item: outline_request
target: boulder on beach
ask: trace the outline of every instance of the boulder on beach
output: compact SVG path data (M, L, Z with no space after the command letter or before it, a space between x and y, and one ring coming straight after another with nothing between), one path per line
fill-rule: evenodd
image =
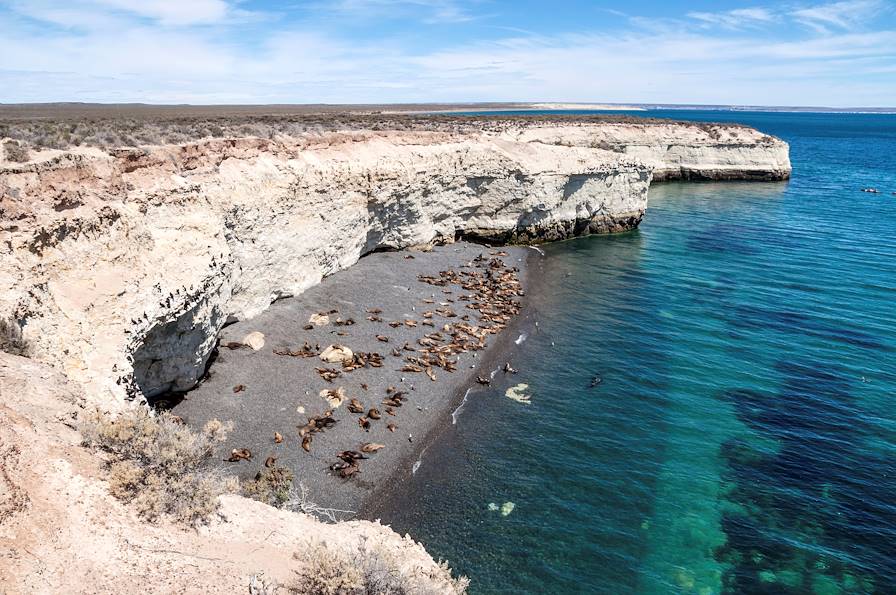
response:
M330 322L328 314L322 314L316 313L311 315L309 319L309 323L317 327L326 326Z
M241 342L246 345L250 347L255 351L259 350L264 347L265 341L264 334L260 332L256 331L248 334L243 338Z
M344 346L334 344L327 347L320 353L319 358L323 361L329 363L340 363L344 361L351 361L354 354L350 349Z

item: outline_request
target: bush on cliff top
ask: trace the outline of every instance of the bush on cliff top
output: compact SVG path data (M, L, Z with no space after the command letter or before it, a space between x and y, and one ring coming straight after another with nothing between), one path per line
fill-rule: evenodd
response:
M21 328L15 320L11 319L0 318L0 351L23 356L27 355L28 350L28 346L23 337Z
M429 570L404 565L400 550L379 547L362 537L354 551L331 547L325 543L314 542L306 549L293 555L298 564L292 581L287 587L288 592L305 595L420 595L453 593L460 595L466 592L469 582L466 577L452 578L450 570L444 562Z
M26 162L30 160L30 151L18 141L8 140L3 143L3 152L5 155L5 159L11 162Z
M116 497L134 506L140 516L152 521L167 516L180 523L196 525L206 522L219 509L218 496L234 489L233 481L225 478L219 469L208 468L203 464L214 455L217 447L225 438L231 426L215 420L210 421L201 432L196 432L185 426L175 416L165 413L154 415L146 408L134 407L114 417L99 411L85 412L80 421L80 429L86 445L100 449L110 454L108 464L110 491Z

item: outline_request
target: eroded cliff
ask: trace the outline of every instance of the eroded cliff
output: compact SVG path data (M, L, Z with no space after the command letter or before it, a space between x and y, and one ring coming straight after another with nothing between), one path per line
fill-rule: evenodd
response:
M0 216L4 236L0 265L0 314L18 322L35 358L54 363L102 402L114 403L126 395L151 395L190 388L200 376L219 329L229 320L251 317L279 297L297 294L373 250L449 241L460 235L500 242L550 241L583 234L628 230L637 225L645 211L651 178L784 179L790 170L786 144L749 128L699 125L610 123L543 124L505 126L476 133L424 131L354 132L266 140L254 138L209 140L183 145L113 150L44 151L27 163L0 165Z

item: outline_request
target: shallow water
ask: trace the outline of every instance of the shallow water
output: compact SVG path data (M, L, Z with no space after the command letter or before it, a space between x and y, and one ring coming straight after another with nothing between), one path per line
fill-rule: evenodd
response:
M383 520L423 542L434 556L448 559L455 570L473 578L472 593L896 593L896 375L896 195L896 116L717 112L655 112L646 115L743 122L790 141L794 175L789 183L661 184L651 188L649 211L638 232L544 245L543 269L530 293L539 322L512 356L518 375L497 374L493 388L475 388L442 440L428 450L417 472ZM503 396L507 387L524 382L532 404L519 403ZM878 196L858 191L866 185L882 189ZM516 505L505 517L500 507L508 501ZM588 388L596 374L603 382Z

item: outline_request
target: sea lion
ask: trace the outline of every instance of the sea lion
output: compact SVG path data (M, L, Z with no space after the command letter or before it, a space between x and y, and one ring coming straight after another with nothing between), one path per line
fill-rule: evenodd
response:
M348 410L352 413L364 413L364 407L362 403L358 399L352 398L348 406L347 405Z
M245 390L246 386L242 384L239 384L233 387L233 393L239 393Z
M477 382L478 383L482 385L489 386L491 382L490 379L485 378L481 376L477 376L476 380Z
M395 432L395 431L397 427L395 424L391 423L390 423L385 427L391 432Z
M505 363L505 364L503 369L504 373L511 373L516 374L517 370L512 367L511 366L509 362Z
M388 343L389 341L389 337L382 335L376 335L376 339L381 342Z
M337 458L342 460L351 464L358 460L369 458L365 456L360 452L351 450L341 451L342 452L337 453Z
M312 438L312 434L308 434L303 437L302 442L302 444L301 442L302 447L306 452L310 452L311 448Z
M339 476L344 479L346 479L352 476L357 473L360 473L360 469L358 465L350 465L344 468L339 471Z
M283 437L280 433L275 431L274 434L274 440L276 444L282 443L283 439Z
M365 453L373 453L385 447L385 445L377 443L366 443L362 445L360 450Z
M365 383L361 383L360 387L364 390L366 391L369 388L367 384Z
M378 308L369 308L365 311L368 313L373 314L378 314L382 313L382 310Z
M367 417L362 416L358 420L359 426L363 429L368 431L370 427L370 423Z
M271 455L265 460L264 465L266 468L270 468L274 467L278 458L277 456Z
M227 462L237 462L241 460L251 460L252 454L250 450L245 448L239 449L233 449L229 458L224 460Z
M367 413L367 417L374 420L379 420L381 417L379 410L375 408L371 408Z
M600 375L595 375L592 379L590 383L589 388L593 388L601 384L602 383L602 379Z

